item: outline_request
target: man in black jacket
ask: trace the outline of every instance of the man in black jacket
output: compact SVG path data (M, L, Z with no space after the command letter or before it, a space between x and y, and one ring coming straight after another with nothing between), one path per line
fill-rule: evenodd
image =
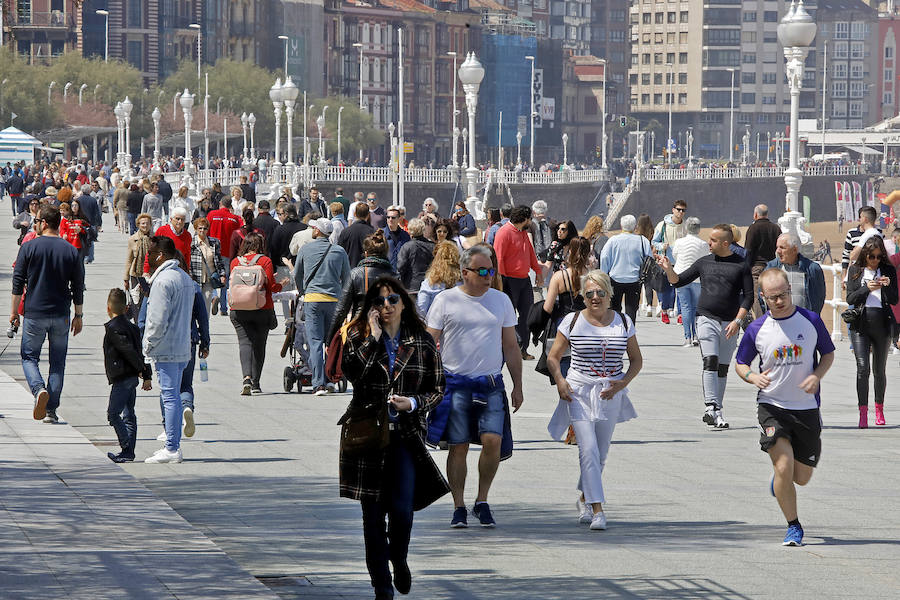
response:
M171 186L161 174L156 176L156 182L158 186L158 193L161 197L163 201L163 207L165 215L165 220L169 221L169 203L173 195L173 191Z
M283 259L286 258L290 260L293 256L290 251L290 242L295 233L307 229L307 225L299 220L296 204L284 203L283 205L279 204L279 208L284 214L283 222L274 229L268 241L268 251L279 280L288 279L288 283L284 285L282 291L290 291L293 287L292 269L285 265ZM283 315L285 320L291 317L289 302L285 300L282 303Z
M23 194L25 186L24 180L15 169L13 169L6 182L6 192L10 195L12 202L13 217L17 214L16 210L19 197Z
M364 256L363 247L363 240L375 231L373 227L369 224L370 214L368 205L364 203L359 203L355 209L355 218L354 222L343 230L338 238L338 244L347 252L351 269L355 267Z
M396 265L402 284L413 294L417 293L433 258L434 243L424 237L425 225L423 219L415 218L410 220L408 225L409 233L412 239L400 248Z
M280 224L271 216L270 212L271 204L266 200L260 200L258 207L258 214L253 223L254 227L262 231L267 243L271 243L273 233Z
M256 204L257 200L256 194L254 189L248 182L247 176L243 175L239 178L240 183L239 186L242 192L242 196L244 199Z
M303 220L306 215L313 212L317 212L323 217L327 218L329 214L325 202L320 196L319 190L314 183L309 189L309 198L301 201L298 213L299 218Z
M754 222L748 228L745 241L746 257L747 263L750 267L754 286L754 302L752 307L753 319L759 318L763 313L758 301L759 284L758 282L759 276L766 267L766 263L774 259L777 240L782 232L781 227L768 219L768 207L764 204L759 204L754 209Z

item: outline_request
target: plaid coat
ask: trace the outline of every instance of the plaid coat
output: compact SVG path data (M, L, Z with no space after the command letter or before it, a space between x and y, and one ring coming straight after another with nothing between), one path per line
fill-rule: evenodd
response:
M221 283L218 281L218 277L226 276L225 268L221 252L221 245L219 240L208 236L207 240L213 250L214 256L214 265L216 273L210 273L210 279L214 288L222 287ZM202 282L203 268L203 254L199 244L199 238L195 237L191 246L190 265L190 275L198 284Z
M353 384L353 395L348 411L370 407L374 410L386 401L389 392L405 396L415 396L418 406L412 413L400 413L397 424L399 437L406 442L413 456L416 468L413 508L419 510L426 507L449 491L449 486L424 445L427 412L441 402L444 379L440 357L433 340L424 330L418 333L410 333L401 329L400 346L395 360L393 384L389 376L388 357L383 340L375 341L372 336L365 337L351 329L343 348L343 373ZM352 457L340 456L340 496L353 499L380 499L384 482L383 472L385 452L379 451L369 455Z

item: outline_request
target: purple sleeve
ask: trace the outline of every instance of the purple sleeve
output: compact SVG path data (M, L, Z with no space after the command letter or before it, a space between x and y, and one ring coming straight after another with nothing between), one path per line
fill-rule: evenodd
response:
M815 327L817 334L817 339L816 350L823 356L835 351L835 347L828 331L820 316L812 312L805 309L798 309Z
M751 365L753 360L757 357L758 353L756 346L756 338L759 331L767 316L764 315L750 324L747 328L740 342L735 359L738 364Z

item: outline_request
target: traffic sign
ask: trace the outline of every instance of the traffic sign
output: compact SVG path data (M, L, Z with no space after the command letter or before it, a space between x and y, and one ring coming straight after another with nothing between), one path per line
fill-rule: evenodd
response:
M414 143L412 142L404 142L403 147L404 154L405 153L414 153Z

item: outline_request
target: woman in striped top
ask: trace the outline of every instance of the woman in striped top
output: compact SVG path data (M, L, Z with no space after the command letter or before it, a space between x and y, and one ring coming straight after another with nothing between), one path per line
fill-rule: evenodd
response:
M610 309L612 284L608 274L595 269L583 277L581 287L586 304L585 310L568 314L560 323L554 344L547 359L548 367L557 384L560 401L548 428L554 439L560 439L570 424L574 427L578 443L581 473L579 486L582 494L578 502L581 523L589 523L592 530L606 530L606 517L601 506L605 500L601 477L616 423L627 421L637 416L628 396L626 387L642 368L642 357L635 334L634 324L629 317ZM560 358L571 348L571 365L565 378L560 371ZM623 357L628 354L628 369L624 369Z

